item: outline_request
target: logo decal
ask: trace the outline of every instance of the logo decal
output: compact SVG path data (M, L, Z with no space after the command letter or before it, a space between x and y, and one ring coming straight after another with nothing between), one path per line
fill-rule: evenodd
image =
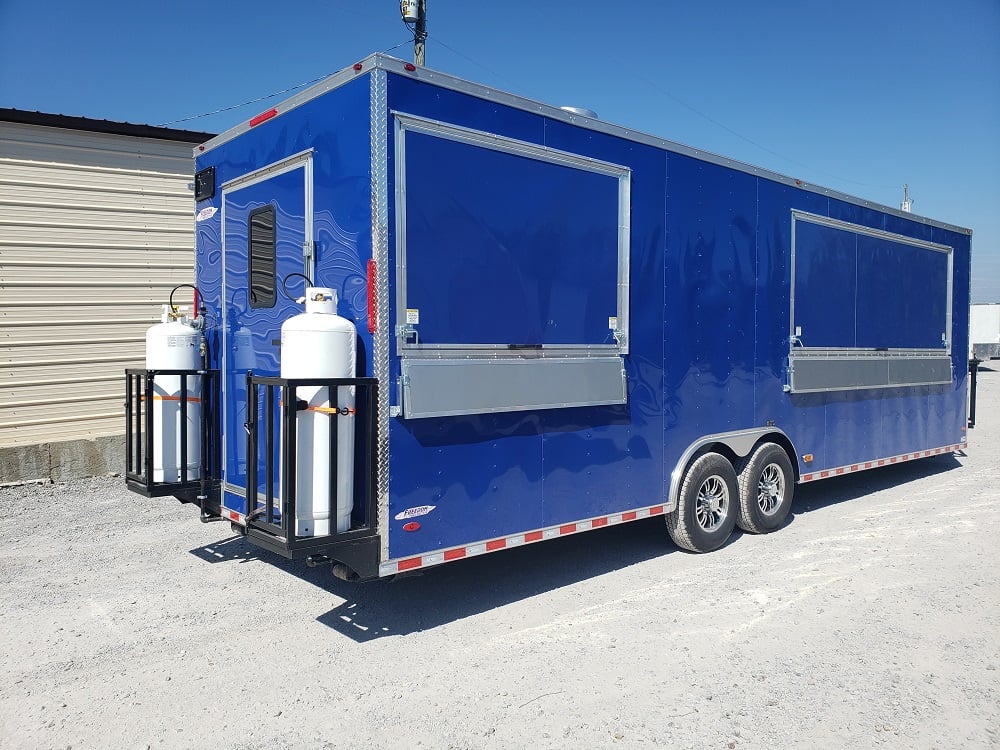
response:
M217 213L218 209L214 206L210 206L204 208L197 212L196 217L196 222L201 222L207 220L211 218Z
M395 520L399 521L426 515L432 511L437 507L432 505L425 505L411 508L401 511L394 516Z

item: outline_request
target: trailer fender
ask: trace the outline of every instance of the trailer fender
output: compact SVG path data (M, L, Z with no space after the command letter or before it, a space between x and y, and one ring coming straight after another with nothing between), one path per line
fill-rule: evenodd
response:
M678 497L687 467L696 456L707 449L711 449L728 457L734 463L734 469L738 461L748 456L758 444L766 440L780 444L787 451L798 481L797 464L793 444L786 434L779 428L772 426L705 435L692 442L682 454L671 473L666 512L671 512L677 508Z

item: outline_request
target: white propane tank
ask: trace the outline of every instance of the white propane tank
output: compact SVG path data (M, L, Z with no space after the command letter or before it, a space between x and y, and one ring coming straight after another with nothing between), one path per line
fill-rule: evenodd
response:
M182 465L187 467L187 481L197 480L200 476L201 438L201 377L196 374L201 368L201 332L186 314L174 313L170 305L164 305L160 323L147 329L145 366L147 370L176 370L191 371L193 375L155 375L153 387L153 403L151 407L154 429L153 442L153 482L182 482ZM182 378L186 381L187 391L186 421L187 425L187 456L181 456L181 426L184 419L181 409L181 388Z
M330 533L331 497L329 457L331 430L337 429L336 506L336 531L349 531L353 505L354 430L355 388L340 388L337 402L331 405L328 387L297 387L296 397L308 404L308 409L299 412L296 421L296 536L326 535ZM356 329L352 323L336 314L337 294L332 288L307 287L305 295L305 312L291 318L282 325L281 342L281 378L351 378L355 377ZM330 413L334 408L351 410L347 416Z
M235 411L235 424L245 424L247 420L247 404L246 373L257 368L257 361L251 332L246 326L236 323L233 332L233 352L231 372L236 376L228 387L234 391L231 402ZM238 475L246 472L246 440L235 440L227 449L227 461L234 462Z
M240 326L234 330L233 341L233 364L232 369L237 372L245 373L250 370L254 370L257 365L255 351L253 347L252 335L249 329L245 326Z

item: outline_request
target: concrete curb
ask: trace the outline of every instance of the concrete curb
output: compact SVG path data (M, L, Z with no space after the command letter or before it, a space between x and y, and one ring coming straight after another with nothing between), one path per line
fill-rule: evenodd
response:
M24 446L12 446L0 448L0 486L33 483L58 482L123 472L125 464L124 453L124 434Z

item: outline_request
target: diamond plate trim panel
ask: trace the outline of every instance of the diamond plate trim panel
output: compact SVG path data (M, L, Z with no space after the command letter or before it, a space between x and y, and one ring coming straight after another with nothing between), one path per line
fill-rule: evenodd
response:
M381 538L381 560L388 560L389 450L389 319L388 266L389 257L387 159L387 72L377 69L370 74L370 123L372 255L376 262L377 319L373 345L374 374L378 381L376 498L378 510L378 527Z

